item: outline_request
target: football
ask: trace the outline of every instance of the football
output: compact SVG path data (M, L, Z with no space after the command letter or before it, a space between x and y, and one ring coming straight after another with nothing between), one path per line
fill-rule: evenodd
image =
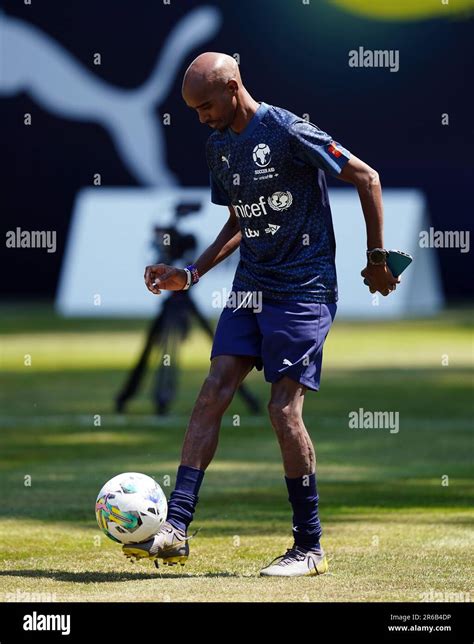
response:
M112 540L123 544L138 543L146 541L156 534L167 517L167 499L159 484L152 478L144 474L128 472L116 476L109 480L101 489L96 500L95 511L97 522L101 530Z

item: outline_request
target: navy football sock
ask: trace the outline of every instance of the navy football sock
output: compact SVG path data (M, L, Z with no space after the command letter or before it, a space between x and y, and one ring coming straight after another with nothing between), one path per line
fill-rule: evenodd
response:
M198 495L205 471L196 468L180 465L178 469L175 489L171 494L168 503L168 508L167 521L176 528L181 530L186 531L193 518L194 512L199 499Z
M322 532L321 526L318 513L318 504L319 498L316 487L316 476L315 473L296 478L289 478L285 476L285 479L289 494L289 500L293 509L293 532L295 545L305 549L316 549L320 548L319 542Z

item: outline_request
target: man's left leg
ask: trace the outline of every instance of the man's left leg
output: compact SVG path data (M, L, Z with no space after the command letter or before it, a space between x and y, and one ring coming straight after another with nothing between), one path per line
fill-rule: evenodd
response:
M296 576L324 574L328 568L327 561L319 542L322 531L319 518L315 467L316 463L314 446L303 422L302 413L306 387L286 376L272 384L271 398L268 408L272 425L276 433L282 454L286 483L293 512L293 526L294 544L285 554L277 558L267 567L260 572L264 576Z

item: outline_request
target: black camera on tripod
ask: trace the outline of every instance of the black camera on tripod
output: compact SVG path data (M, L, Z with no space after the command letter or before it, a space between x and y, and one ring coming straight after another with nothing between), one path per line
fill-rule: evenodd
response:
M157 252L157 263L162 263L172 265L176 262L183 260L187 263L195 259L195 255L197 244L195 236L191 234L186 234L179 231L176 225L166 227L160 226L155 226L153 230L153 237L152 246ZM201 204L194 202L179 202L175 208L175 219L176 221L190 214L197 212L201 209Z
M180 260L188 261L192 261L197 247L195 236L191 234L184 234L177 230L176 226L166 227L155 226L153 230L154 238L152 244L153 248L157 251L157 263L163 263L168 265L172 265Z

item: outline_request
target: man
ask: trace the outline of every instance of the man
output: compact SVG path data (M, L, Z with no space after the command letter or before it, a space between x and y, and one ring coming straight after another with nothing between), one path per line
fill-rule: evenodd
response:
M367 229L367 265L362 272L373 292L389 295L398 282L387 268L383 246L383 219L381 189L378 174L312 124L286 110L255 101L243 86L237 63L232 57L210 51L195 58L184 75L182 94L187 106L197 111L200 121L216 131L208 138L206 153L211 176L212 202L229 207L229 218L214 242L191 266L181 269L160 264L146 267L145 282L151 293L188 288L240 246L240 259L233 285L233 292L242 295L237 306L224 308L215 333L210 370L194 406L184 442L175 488L170 496L167 520L150 542L122 547L128 558L160 558L166 564L184 563L189 553L187 530L192 520L204 474L216 451L221 420L238 387L253 367L263 368L266 380L271 383L271 396L268 407L270 419L280 445L289 497L293 512L293 545L260 572L265 576L293 576L323 574L329 567L320 543L321 527L319 522L314 449L302 418L305 391L319 389L323 344L336 312L337 290L335 266L335 243L324 171L355 185L359 194ZM259 294L262 302L258 310L250 305Z

